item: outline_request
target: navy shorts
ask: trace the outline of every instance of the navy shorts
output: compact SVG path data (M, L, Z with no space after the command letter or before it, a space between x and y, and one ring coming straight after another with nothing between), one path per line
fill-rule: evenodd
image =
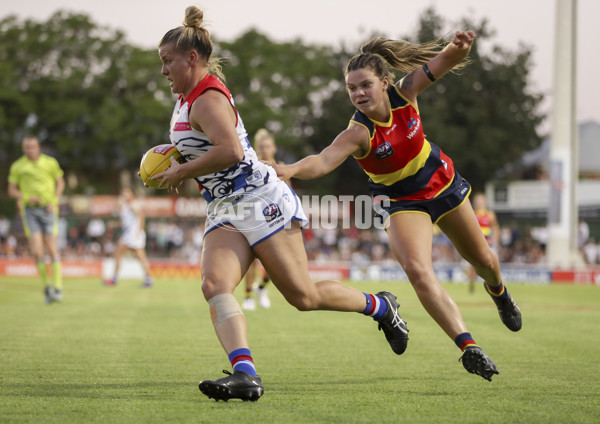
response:
M430 216L432 223L435 223L445 215L460 206L468 197L471 191L471 185L455 171L455 177L451 185L439 195L434 198L428 200L408 201L404 200L390 201L379 203L376 208L379 215L383 217L387 227L387 220L393 215L399 213L412 212L423 213Z

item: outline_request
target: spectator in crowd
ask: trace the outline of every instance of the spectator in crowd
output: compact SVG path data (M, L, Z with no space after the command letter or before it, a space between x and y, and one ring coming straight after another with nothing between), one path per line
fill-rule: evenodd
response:
M101 244L106 232L106 225L103 219L96 217L92 217L88 222L86 231L88 237L91 242L95 242Z
M590 236L590 232L589 225L585 220L581 219L579 219L577 230L577 245L579 249L582 249L585 244Z
M595 239L591 237L587 239L587 240L583 246L582 249L584 257L586 263L590 265L595 265L600 263L600 245L596 244Z
M10 234L10 230L11 226L10 221L6 216L0 214L0 255L6 254L6 245L8 238Z

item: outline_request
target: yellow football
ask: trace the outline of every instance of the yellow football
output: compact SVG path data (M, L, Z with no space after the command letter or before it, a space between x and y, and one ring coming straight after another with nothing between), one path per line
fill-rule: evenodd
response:
M152 177L165 171L171 166L171 158L173 158L180 163L184 163L185 160L173 144L161 144L149 149L143 156L140 164L139 175L146 186L156 189L164 189L168 186L160 186L160 179L153 180Z

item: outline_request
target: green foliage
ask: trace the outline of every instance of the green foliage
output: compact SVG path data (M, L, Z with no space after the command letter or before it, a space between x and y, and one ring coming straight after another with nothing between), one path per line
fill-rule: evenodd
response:
M251 138L259 128L266 127L275 134L278 144L291 152L303 154L310 150L303 146L306 137L314 132L312 125L315 115L318 115L322 101L339 88L342 76L341 70L332 59L336 57L336 52L328 46L305 45L298 40L280 43L274 42L255 29L250 29L232 42L219 42L220 50L216 53L225 59L223 69L227 79L227 84L233 94Z
M10 164L21 154L20 140L27 132L39 135L46 151L55 156L68 174L74 174L80 183L77 191L92 188L97 192L117 192L119 171L126 170L133 174L137 169L141 155L150 147L168 141L168 126L174 99L160 70L160 63L155 50L145 50L128 44L121 32L98 26L86 15L58 11L44 23L7 16L0 23L0 178L5 179ZM273 41L256 29L250 29L232 41L219 40L214 53L225 59L224 72L251 139L259 128L266 127L274 133L279 146L278 159L290 162L324 149L347 124L354 110L344 89L343 70L348 60L359 49L304 43L301 39L283 42ZM474 62L459 75L449 74L420 96L419 103L427 136L453 158L458 170L478 189L493 176L495 171L541 143L536 128L543 118L538 109L542 96L531 91L527 83L531 61L531 49L524 46L513 52L499 46L483 49L494 37L486 21L472 22L466 19L457 27L475 29L479 36L470 55ZM315 193L367 193L366 177L352 158L347 160L337 171L317 181L296 182L298 189ZM421 16L414 41L437 39L446 25L432 8Z
M141 154L149 147L167 140L169 112L172 106L171 97L159 71L160 65L155 52L145 51L127 44L122 33L97 26L87 16L59 11L51 16L47 22L19 21L13 16L0 21L0 82L3 88L0 93L0 138L8 153L0 159L3 171L20 153L20 140L25 133L38 134L45 149L57 158L65 170L76 175L84 186L100 181L104 184L116 185L119 169L137 169Z
M478 23L465 19L456 27L474 29L478 35L470 56L472 63L459 74L449 74L419 96L419 105L428 139L437 144L451 157L460 173L469 180L476 190L481 190L502 166L519 158L525 152L538 146L542 140L535 130L545 117L537 110L543 95L530 92L527 81L531 64L531 50L522 45L515 53L494 45L486 55L482 53L481 46L489 43L494 36L485 19ZM231 66L226 68L232 92L240 94L239 106L250 132L263 125L275 131L283 161L293 161L323 149L347 126L354 109L344 89L343 71L348 59L359 50L321 48L291 43L276 44L252 29L233 43L222 43L231 58ZM359 194L367 192L367 177L350 157L339 169L317 181L294 181L296 189L313 193ZM401 37L416 42L430 41L441 36L446 23L432 8L422 14L415 37ZM315 76L319 76L320 84L311 85ZM298 81L293 88L287 81Z
M458 74L448 74L419 96L419 104L425 132L429 140L439 145L453 160L457 169L478 190L482 190L486 181L492 179L495 173L505 164L519 159L523 153L538 147L542 140L535 129L545 117L537 110L544 96L530 92L527 83L531 61L531 50L522 45L515 53L499 46L492 46L490 53L484 54L482 50L489 42L493 35L485 19L478 23L466 19L457 27L474 29L477 37L470 54L471 64ZM429 41L433 32L439 34L439 26L444 20L429 9L421 22L424 26L419 33L422 37L415 41Z
M470 332L497 364L500 372L491 383L466 372L458 361L460 352L424 310L409 283L351 283L352 287L367 292L389 290L401 298L401 313L411 331L408 349L401 357L393 354L375 322L359 314L323 311L301 312L290 306L276 290L270 290L272 309L246 313L250 347L266 393L257 403L234 401L215 403L198 392L198 380L223 376L221 370L231 367L214 333L199 281L157 278L154 289L140 290L135 280L122 280L117 288L102 287L96 279L65 279L63 304L44 305L42 288L37 278L0 278L0 381L0 423L143 423L147 422L202 423L476 423L595 423L600 415L597 353L600 348L600 339L595 336L600 318L600 294L596 286L534 285L511 284L510 289L523 310L524 329L514 334L501 325L496 309L483 288L470 295L465 284L443 285L459 306ZM234 293L240 302L244 296L242 284Z

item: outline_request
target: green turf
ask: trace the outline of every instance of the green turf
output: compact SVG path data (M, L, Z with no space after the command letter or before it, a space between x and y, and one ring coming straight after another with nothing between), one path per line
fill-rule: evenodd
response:
M514 334L502 325L493 304L480 287L475 294L469 294L465 285L444 285L458 303L472 335L496 363L501 372L491 383L466 372L458 361L460 352L424 312L409 284L350 284L364 291L390 290L401 298L401 313L411 329L409 347L403 356L394 355L373 321L358 314L327 312L297 312L271 287L272 309L246 313L253 356L265 386L265 395L256 403L234 401L217 403L204 397L197 389L199 379L220 377L229 364L213 332L198 282L158 280L153 289L139 289L136 281L122 281L118 287L102 287L98 280L66 279L64 303L46 306L37 279L0 279L0 423L38 422L51 423L322 423L599 423L600 415L600 286L534 286L513 284L510 289L523 310L524 329ZM241 286L235 296L242 298Z

